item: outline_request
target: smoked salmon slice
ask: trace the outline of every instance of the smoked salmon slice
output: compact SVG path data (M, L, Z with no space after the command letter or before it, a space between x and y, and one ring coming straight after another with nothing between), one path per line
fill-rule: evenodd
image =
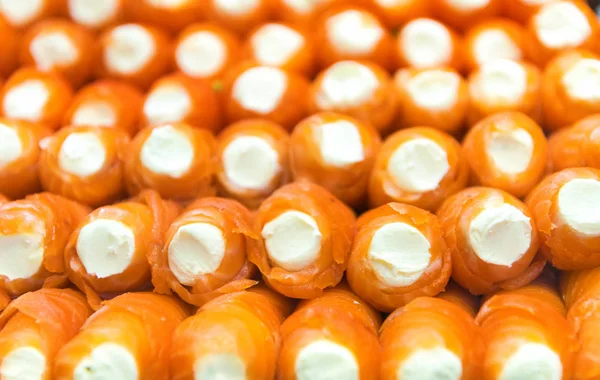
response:
M550 165L552 171L559 171L567 168L582 167L590 167L600 169L600 114L595 114L584 118L569 127L554 132L548 139L548 145L550 156Z

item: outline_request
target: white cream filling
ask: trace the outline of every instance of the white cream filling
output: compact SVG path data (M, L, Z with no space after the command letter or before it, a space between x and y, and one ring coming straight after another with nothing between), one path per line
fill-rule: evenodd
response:
M103 168L106 160L106 149L103 143L96 133L90 132L75 132L67 136L60 148L58 155L58 164L60 168L66 172L77 176L84 177L90 176L95 174Z
M418 138L403 143L394 151L389 160L387 167L387 171L396 185L404 190L409 192L420 193L435 190L446 175L450 168L446 151L432 140L425 138Z
M572 98L589 102L596 102L600 101L600 60L594 59L581 59L570 68L567 71L562 78L562 83L567 92Z
M29 79L15 86L7 91L4 98L3 103L4 117L15 119L20 119L33 122L37 122L42 118L44 110L50 97L49 91L43 81L35 79Z
M29 233L5 234L0 233L0 261L2 264L0 267L0 276L6 276L9 281L20 279L26 279L36 274L39 270L42 264L45 250L45 234L43 231L43 224L36 229L40 232Z
M406 88L408 93L416 105L429 110L441 111L451 109L457 102L461 78L457 73L439 70L428 70L420 73L409 79L406 84Z
M313 132L317 137L321 156L324 162L328 165L339 167L344 167L358 163L365 159L364 147L359 130L354 123L345 120L341 120L321 125L313 128Z
M520 48L511 38L508 34L501 29L488 29L479 34L474 41L474 55L475 59L479 65L501 59L505 59L519 61L522 57L522 53Z
M4 380L43 380L47 364L45 355L37 349L29 346L24 346L16 349L7 354L3 359L0 365L0 378Z
M398 42L405 58L410 65L418 68L431 67L443 65L451 60L453 52L453 44L451 35L447 28L442 24L432 19L422 18L409 22L402 30Z
M158 8L169 9L177 9L181 7L187 3L191 1L189 0L143 0L145 1L149 4L153 6Z
M331 110L359 106L372 99L374 94L380 85L378 78L372 70L365 66L355 61L342 61L334 64L328 68L325 72L319 89L315 96L315 100L319 108L323 110Z
M73 64L78 59L79 53L78 49L73 40L64 32L53 32L49 33L41 33L34 37L29 46L30 52L38 68L45 71L51 70L57 67L63 67Z
M282 71L276 68L262 66L248 69L237 78L234 83L232 93L232 97L245 109L264 115L268 114L274 111L280 103L287 89L288 83L287 75Z
M112 127L117 123L117 116L115 111L109 103L102 101L91 101L80 105L73 114L71 121L71 124L78 126Z
M154 88L148 95L144 103L143 110L145 116L151 125L155 125L173 122L179 122L184 120L190 112L192 108L192 100L186 88L176 84L166 84Z
M255 57L260 64L267 65L280 66L287 63L292 57L300 51L304 45L304 37L299 33L293 29L284 25L275 23L271 23L263 26L253 35L250 41Z
M446 0L448 4L454 8L465 12L478 10L483 8L488 5L490 0Z
M246 368L245 364L239 356L225 353L219 354L214 353L201 357L194 365L194 379L203 380L247 380Z
M468 231L468 237L470 245L477 257L486 263L509 267L523 256L531 246L531 242L532 230L530 218L525 215L517 208L504 202L502 205L496 206L490 204L480 211L470 223Z
M527 89L527 74L523 66L514 61L506 60L497 60L481 66L479 75L476 80L475 84L477 87L479 95L486 101L492 103L516 103L523 97Z
M125 224L119 221L107 219L97 219L88 223L81 228L76 244L77 255L85 268L86 272L99 278L105 278L115 275L120 274L126 270L131 263L136 249L135 235L132 229Z
M5 125L0 122L0 168L10 164L15 161L19 159L23 153L23 145L20 137L16 130Z
M43 8L44 0L0 0L0 9L3 15L11 24L19 26L29 23L31 21L39 15Z
M458 380L462 379L463 368L461 359L451 351L443 347L434 347L426 349L419 349L406 358L400 365L397 370L396 377L399 380Z
M109 42L104 51L104 63L110 70L125 75L130 75L139 72L156 55L156 45L152 35L146 29L140 25L134 24L124 24L113 29L110 35Z
M521 173L529 167L533 155L534 147L533 137L525 130L520 128L507 128L503 130L495 132L491 136L487 146L487 154L492 160L497 169L505 173L512 174L516 174Z
M547 346L539 343L525 343L520 345L517 351L510 356L505 362L502 370L498 379L501 380L562 380L562 363L559 355Z
M207 77L216 74L224 65L227 59L228 52L225 44L221 38L216 34L210 31L198 31L186 37L176 48L175 53L175 57L178 67L186 74L195 77Z
M249 14L253 12L258 8L260 4L260 0L213 0L214 8L220 13L226 15L239 16L243 16Z
M180 226L172 239L168 247L168 261L170 269L180 283L187 286L192 286L196 278L199 276L215 272L220 266L225 255L226 244L222 229L207 223L192 223Z
M81 25L94 28L102 26L109 21L114 18L119 10L119 0L68 0L68 8L69 14L75 22Z
M165 125L153 129L150 135L144 143L140 152L140 159L143 166L147 169L156 174L169 176L173 178L181 178L189 171L193 163L195 153L193 145L189 140L186 134L169 125Z
M387 285L397 287L410 285L416 282L423 274L429 265L431 257L430 248L430 243L424 235L415 227L401 222L395 222L383 225L373 234L368 253L368 260L376 276Z
M75 368L73 375L73 380L137 380L139 377L139 373L136 359L127 348L115 343L102 343L96 347L91 351L90 355L82 359Z
M294 210L290 210L284 212L263 226L262 233L268 256L276 265L287 271L299 271L312 264L318 257L321 250L321 244L322 234L316 221L310 215Z
M252 136L240 136L231 141L223 151L222 160L225 173L228 179L234 184L242 188L254 190L261 190L267 188L270 184L274 177L278 175L281 170L279 153L266 141L260 137Z
M384 36L384 31L376 18L370 14L359 10L354 10L350 9L337 14L328 19L326 25L327 35L331 45L335 49L344 54L354 55L367 54L374 50L376 46Z
M545 46L555 49L559 49L578 46L590 36L592 31L588 21L584 14L578 9L576 5L568 1L558 1L549 3L541 8L534 16L534 24L535 30L539 39Z
M568 225L577 232L586 236L596 236L600 235L600 182L594 179L582 178L577 178L571 180L563 185L558 193L557 205L560 217L564 223Z
M334 379L353 380L358 380L360 376L358 363L354 354L347 348L337 343L324 339L320 339L312 342L302 348L297 354L295 364L296 380L330 380Z

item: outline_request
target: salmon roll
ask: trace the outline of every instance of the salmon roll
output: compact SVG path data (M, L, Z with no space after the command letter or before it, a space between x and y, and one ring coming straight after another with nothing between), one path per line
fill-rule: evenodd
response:
M39 162L40 179L44 190L72 199L80 203L95 207L112 203L121 199L125 192L124 183L123 152L128 149L129 137L122 130L100 127L69 127L61 129L52 136L44 140Z
M38 0L25 2L22 0L2 0L0 3L0 16L6 20L12 26L20 29L24 29L32 25L41 20L64 15L66 10L66 0Z
M499 15L501 11L502 5L504 0L433 0L430 5L436 18L456 29L463 31L470 26L483 19L488 19Z
M72 21L92 31L98 31L117 24L121 22L125 19L125 4L126 0L104 0L100 1L94 0L67 0L67 9L68 15Z
M211 80L216 79L221 79L227 71L230 68L237 62L241 55L241 43L236 35L230 31L216 24L210 23L191 24L178 35L174 45L174 62L177 70L190 77L194 78Z
M208 19L239 35L245 35L255 27L271 19L274 12L274 5L272 0L250 0L243 1L237 0L233 1L227 0L207 0L205 5Z
M450 277L451 267L450 251L444 239L441 225L437 217L429 212L413 206L392 202L364 213L358 218L356 236L354 240L348 264L347 279L353 291L380 311L391 312L418 297L427 296L434 296L443 291Z
M504 6L503 13L509 18L518 22L522 24L526 24L531 16L537 12L539 8L545 5L545 4L553 2L558 0L504 0Z
M0 193L1 193L13 199L21 199L27 195L41 191L41 185L39 177L39 168L38 164L41 151L40 145L43 140L52 134L51 130L42 125L28 122L1 118L0 121Z
M189 308L180 301L171 297L147 292L140 293L126 293L104 303L101 309L91 316L76 336L59 351L54 362L53 378L57 380L82 379L103 379L112 378L122 380L151 379L169 379L169 361L172 335L176 328L190 313Z
M264 200L280 187L288 183L291 179L289 159L290 137L287 131L279 125L264 119L253 119L235 123L225 128L218 137L217 155L218 163L216 176L218 192L224 196L235 199L251 209L257 209Z
M70 289L42 289L37 291L25 294L14 301L10 305L0 316L0 325L2 329L0 333L0 378L7 380L38 379L52 379L52 370L55 357L59 350L74 337L90 315L91 310L87 304L84 296L80 293Z
M426 125L450 134L459 134L464 128L469 107L469 97L467 83L458 72L451 68L437 68L425 69L407 68L397 71L394 77L394 85L399 107L397 114L397 126L401 129L422 125Z
M20 200L9 202L0 206L0 247L2 266L0 266L0 290L12 297L17 297L27 292L34 291L43 287L55 287L59 284L64 284L63 278L64 268L63 252L70 234L88 214L88 208L60 196L48 193L39 193Z
M69 106L73 95L73 90L67 81L55 73L50 73L39 71L33 68L21 68L11 75L4 85L0 98L0 112L5 118L28 121L34 123L41 123L52 129L58 129Z
M576 48L586 49L597 51L600 26L594 13L586 1L576 0L565 0L561 1L545 1L529 19L527 26L530 43L529 51L530 57L538 66L543 67L554 57L564 51Z
M462 70L462 44L461 37L453 30L439 21L429 18L419 18L411 21L404 25L397 34L395 47L396 57L396 65L399 67L413 67L419 69L450 67L457 70Z
M306 180L319 184L327 189L340 200L352 207L364 206L367 199L367 193L370 174L381 144L380 138L376 130L369 125L351 117L331 112L321 112L309 117L298 124L292 133L290 149L290 161L291 169L294 180Z
M247 251L251 241L257 239L258 235L253 230L251 212L236 201L223 198L207 197L196 200L170 226L166 232L163 249L152 252L149 261L152 268L152 280L156 292L164 294L176 293L179 297L188 303L200 306L220 295L245 289L257 283L251 279L256 273L256 267L247 260Z
M248 36L244 48L244 56L256 62L260 65L278 67L301 74L309 78L313 76L316 68L316 51L313 37L308 31L301 27L279 22L271 22L262 25L253 30L251 34Z
M170 378L174 380L198 380L212 378L260 380L265 379L274 379L281 343L280 326L291 311L291 302L280 295L270 290L255 291L253 287L248 291L242 291L222 296L205 305L194 315L183 321L174 332L170 361ZM218 342L212 339L219 336Z
M164 241L164 233L180 211L179 206L172 202L162 200L156 191L146 190L133 199L96 209L80 222L69 238L64 250L65 271L69 278L86 296L92 308L99 309L102 300L126 292L149 288L151 278L149 258L155 256L162 248Z
M138 132L143 102L143 93L136 87L121 81L108 79L95 81L79 90L75 95L72 102L65 115L64 120L64 125L102 127L120 129L132 137Z
M162 0L136 0L136 1L126 1L126 11L129 19L142 23L149 23L160 27L172 32L180 31L188 25L202 18L206 6L203 1L189 0L166 1Z
M191 200L201 196L213 195L215 191L214 177L216 172L217 163L216 154L216 141L212 134L205 130L196 128L184 123L168 124L142 129L132 141L125 158L125 182L128 192L132 195L139 193L142 189L149 188L156 190L164 197L184 201Z
M246 119L257 118L263 118L281 125L288 130L292 130L297 123L308 115L309 81L300 74L274 67L257 65L253 63L244 63L229 71L225 81L225 113L228 124Z
M18 66L19 53L22 37L20 32L12 26L8 24L4 18L0 16L0 35L2 35L2 43L0 46L0 77L5 78L9 76Z
M600 142L598 139L600 136L600 114L595 114L582 119L571 126L562 129L552 134L548 140L548 147L550 155L550 163L552 171L558 171L569 168L582 167L590 167L600 169Z
M125 81L145 89L149 87L154 81L171 69L172 63L172 55L171 42L168 35L161 29L143 24L125 23L106 30L99 37L100 61L97 67L97 74L102 78L110 78Z
M549 63L543 75L541 93L541 99L544 116L544 126L549 131L554 131L565 127L593 114L600 112L600 84L596 84L600 79L600 56L592 52L581 50L564 52Z
M335 63L319 74L311 86L310 101L310 112L329 111L343 113L370 124L383 134L387 134L393 126L393 122L396 116L397 104L396 94L393 90L393 81L389 74L381 67L371 63L359 61L352 61L348 60Z
M336 62L348 60L359 60L368 61L389 70L394 66L393 57L390 53L393 49L393 37L377 17L366 9L349 4L344 6L334 8L322 16L316 28L316 43L318 55L317 57L320 68L325 68Z
M193 79L181 74L172 74L159 79L154 83L145 97L142 115L143 126L173 123L187 123L194 127L206 129L212 132L217 132L221 127L221 111L218 97L211 86L210 82L200 79Z
M320 296L325 288L333 287L340 282L346 268L351 245L355 232L355 217L352 210L319 185L303 181L283 186L266 199L255 214L254 223L255 230L259 235L257 240L253 240L248 250L248 259L260 269L266 283L276 291L290 298L310 299Z
M536 223L542 243L541 250L554 267L561 270L573 270L590 269L600 265L600 197L600 170L591 168L572 168L563 170L546 177L529 195L526 201Z
M468 184L468 165L463 156L459 144L454 138L447 134L429 127L415 127L398 131L387 138L382 145L374 165L369 184L369 203L372 208L378 207L390 202L397 202L409 204L421 208L432 211L436 210L447 197L463 189Z
M431 7L428 1L414 0L366 0L368 5L383 22L387 28L393 30L398 28L417 18L426 17L431 15L432 11Z
M20 53L20 63L25 66L32 66L41 71L51 71L59 73L70 82L72 86L79 87L91 77L96 59L96 52L93 35L83 27L70 21L55 19L40 22L28 29L23 38Z
M470 179L472 184L495 188L505 191L518 198L524 198L546 175L548 163L548 146L546 138L540 126L529 117L522 113L516 112L505 112L489 116L481 121L469 130L462 143L464 157L470 166Z

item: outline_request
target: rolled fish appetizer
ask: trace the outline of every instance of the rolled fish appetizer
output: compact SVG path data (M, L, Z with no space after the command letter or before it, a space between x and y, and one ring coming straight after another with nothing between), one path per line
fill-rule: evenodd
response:
M584 118L572 125L555 132L548 139L548 145L550 165L552 171L558 171L569 168L582 167L589 167L600 169L600 114L595 114Z

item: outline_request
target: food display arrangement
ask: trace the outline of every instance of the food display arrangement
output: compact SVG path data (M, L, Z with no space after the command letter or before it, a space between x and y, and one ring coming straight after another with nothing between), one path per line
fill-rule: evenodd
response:
M0 380L393 380L600 380L600 22L588 3L578 0L0 0Z

